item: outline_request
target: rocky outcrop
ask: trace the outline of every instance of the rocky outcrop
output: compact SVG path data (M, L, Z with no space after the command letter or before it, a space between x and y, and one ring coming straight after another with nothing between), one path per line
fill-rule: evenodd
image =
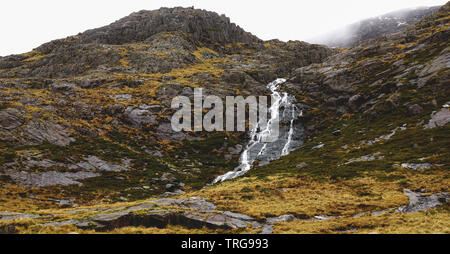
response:
M70 185L81 185L81 182L75 181L78 180L99 176L100 175L92 172L86 172L80 171L75 173L69 172L61 172L53 171L38 173L31 173L23 171L9 170L5 170L5 174L9 176L13 180L23 187L41 187L57 185L67 186Z
M31 116L31 119L27 119L27 114L20 110L13 108L8 108L0 111L0 140L6 141L16 145L37 145L46 142L64 147L74 140L69 132L61 125L50 121L43 121Z
M424 128L429 129L442 126L450 122L450 109L448 108L442 108L441 110L437 112L433 112L433 113L431 116L431 118L428 124L427 123Z
M43 224L48 225L58 226L66 224L73 224L82 229L94 229L101 232L108 231L118 228L129 226L139 226L163 228L169 225L180 225L187 228L202 228L204 227L212 229L244 229L248 227L258 228L262 225L253 218L246 215L230 212L225 212L217 210L215 205L201 198L195 197L189 198L180 198L176 199L166 198L147 201L127 208L119 207L106 213L99 213L87 219L74 220L59 222L57 224L51 223Z
M448 93L444 85L449 81L448 68L448 60L450 56L450 51L444 38L449 32L446 25L445 17L448 13L448 4L435 14L411 27L416 32L412 36L405 30L397 33L371 40L332 56L323 63L310 65L296 69L287 84L289 92L304 100L313 102L309 105L320 108L315 116L310 115L306 111L304 121L313 120L309 125L317 127L317 125L323 118L334 119L345 114L357 114L366 119L375 119L380 116L388 114L395 110L401 110L407 112L409 116L418 116L422 114L429 102L415 103L410 103L406 98L413 88L436 91L432 94L444 95ZM448 111L446 107L433 113L432 118L425 128L441 126L448 122ZM439 32L432 32L434 27L439 28Z
M9 109L1 110L0 113L0 128L2 128L8 130L17 128L23 124L24 124L25 120L25 119L20 112L16 109L12 108L7 108Z
M409 205L398 208L398 212L411 213L428 210L429 209L440 206L445 203L446 203L450 200L450 196L446 193L435 194L429 195L424 195L425 193L410 191L412 190L405 189L404 194L408 196L409 200Z
M218 43L222 44L227 43L241 42L246 43L259 41L258 38L246 32L236 25L230 22L229 18L208 11L190 8L163 8L153 11L140 11L132 14L107 26L100 28L87 31L80 35L82 43L121 44L145 40L150 37L161 32L181 31L192 35L194 40L209 43Z
M125 110L124 115L125 115L127 120L133 127L138 128L145 124L155 124L159 123L156 120L157 115L146 109L142 109L130 107L129 107Z

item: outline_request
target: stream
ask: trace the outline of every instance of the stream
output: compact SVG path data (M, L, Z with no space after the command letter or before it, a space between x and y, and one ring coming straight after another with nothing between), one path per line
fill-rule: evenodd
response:
M295 98L287 93L279 91L280 86L286 82L286 79L279 78L267 85L267 89L271 91L272 104L268 110L269 115L269 119L263 122L259 121L255 127L249 131L250 139L240 156L239 165L234 170L217 177L213 182L213 184L238 177L243 175L251 169L257 162L259 166L267 165L270 162L288 154L302 145L303 135L303 126L295 121L302 115L302 111L299 105L295 104ZM279 131L276 131L277 127Z

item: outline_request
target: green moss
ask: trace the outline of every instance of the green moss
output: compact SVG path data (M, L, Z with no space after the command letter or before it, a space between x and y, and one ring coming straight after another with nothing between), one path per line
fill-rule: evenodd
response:
M431 157L426 161L433 164L450 165L449 157L444 155L450 154L450 125L431 129L425 129L416 123L428 118L435 107L424 102L430 100L429 96L437 89L435 85L416 92L410 90L406 87L401 93L399 100L400 105L414 97L414 101L422 105L424 109L422 113L418 115L409 114L406 107L389 107L389 109L368 118L363 115L355 116L349 119L341 119L323 128L315 138L307 140L300 149L264 167L257 167L249 172L249 176L267 176L272 174L285 173L294 175L306 174L320 180L330 180L347 179L362 176L371 175L382 181L400 181L404 178L395 173L396 169L391 165L407 162L420 163L419 158ZM396 128L404 125L408 125L406 130L397 130L396 134L388 140L383 140L370 146L361 146L361 141L368 141L390 133ZM377 153L384 154L384 159L365 162L357 162L344 165L349 160ZM311 149L319 143L326 144L322 149ZM295 166L305 161L308 166L299 169ZM342 134L337 137L332 134L336 130L340 130ZM447 170L443 167L435 167L437 171ZM440 99L447 92L442 90ZM434 89L429 92L423 92L428 89ZM432 172L430 170L418 173ZM346 149L342 148L346 144Z

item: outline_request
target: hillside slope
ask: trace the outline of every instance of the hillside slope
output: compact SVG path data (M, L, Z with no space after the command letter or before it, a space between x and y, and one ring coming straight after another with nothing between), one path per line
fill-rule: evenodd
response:
M104 27L87 31L78 35L47 43L28 53L0 58L0 182L5 188L0 210L27 209L28 205L46 208L142 199L165 193L169 195L202 187L219 175L236 167L239 155L239 146L247 140L246 133L173 132L169 121L174 112L170 107L172 99L178 95L192 96L194 87L202 87L204 95L212 94L222 97L229 95L265 95L265 84L280 76L287 76L293 69L322 61L334 52L326 47L299 42L262 41L231 23L228 18L207 11L188 8L164 8L154 11L140 11Z
M21 65L2 69L1 124L2 203L0 223L2 232L51 233L81 232L140 233L450 233L449 193L450 101L449 77L450 49L448 43L450 24L450 2L438 11L404 30L348 49L335 50L299 42L268 42L234 43L223 45L198 42L185 32L162 32L146 46L132 42L117 46L110 45L112 52L126 51L114 67L83 72L72 77L50 78L51 68L32 78L20 73L38 68L37 62L56 55L41 56L39 52L0 59L4 67L19 60ZM203 86L210 94L266 94L265 84L279 76L289 77L281 89L295 96L305 107L303 116L299 121L305 128L307 138L301 148L267 165L255 167L242 177L214 185L205 187L215 176L234 168L247 135L240 133L188 133L174 134L164 127L171 112L166 110L170 97L182 93L188 94L192 87ZM191 40L199 44L183 51L195 58L193 62L165 73L139 72L131 56L166 45L172 45ZM58 179L46 186L42 186L42 179ZM177 53L163 52L169 59ZM155 198L166 191L172 192ZM65 177L62 187L61 174Z

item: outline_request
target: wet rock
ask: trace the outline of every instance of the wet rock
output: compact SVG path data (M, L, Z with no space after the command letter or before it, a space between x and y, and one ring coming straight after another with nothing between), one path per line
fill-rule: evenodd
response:
M272 234L273 230L274 229L272 225L266 224L262 226L260 234Z
M222 80L228 83L235 84L245 84L243 83L247 80L246 79L247 74L243 72L239 71L227 71L223 73L221 77Z
M9 221L23 219L33 219L41 217L39 216L41 215L33 214L16 214L18 215L2 216L0 219L0 221Z
M27 125L23 128L24 135L27 139L24 144L31 145L37 145L41 144L46 141L52 144L62 146L66 146L76 139L70 138L70 133L65 130L61 125L50 122L39 121L34 119L29 121Z
M243 146L239 144L235 145L237 146L232 147L228 147L228 152L232 155L237 155L241 153L243 148Z
M115 100L127 101L132 99L132 95L128 94L119 94L110 96L112 98L117 99Z

